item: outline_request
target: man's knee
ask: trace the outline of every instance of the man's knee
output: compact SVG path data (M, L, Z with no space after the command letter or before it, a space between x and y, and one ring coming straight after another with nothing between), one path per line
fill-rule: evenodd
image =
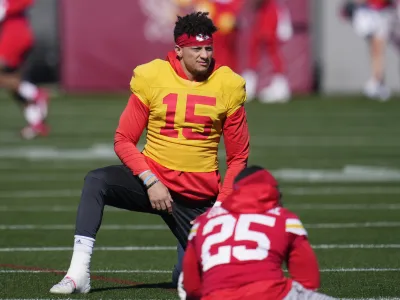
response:
M101 180L105 180L107 177L107 172L103 169L105 168L101 168L97 169L89 171L85 177L85 181L87 179L92 179L92 178Z
M104 189L107 185L108 177L109 177L108 172L102 168L98 169L92 170L88 172L84 179L84 189L88 189L89 188L91 190L95 189L99 191Z

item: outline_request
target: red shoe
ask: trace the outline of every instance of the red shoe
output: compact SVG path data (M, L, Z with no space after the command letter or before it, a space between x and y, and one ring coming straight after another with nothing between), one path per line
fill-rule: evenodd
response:
M42 122L35 125L29 125L23 128L20 133L23 139L30 140L40 136L44 137L48 135L50 130L49 126L44 123L45 122Z
M38 94L35 100L36 103L39 107L41 111L43 120L45 120L48 114L48 110L50 99L49 94L46 89L39 88L38 90Z

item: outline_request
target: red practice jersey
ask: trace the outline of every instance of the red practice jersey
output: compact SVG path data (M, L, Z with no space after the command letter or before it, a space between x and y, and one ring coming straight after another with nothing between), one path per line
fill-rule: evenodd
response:
M3 0L1 1L0 2L0 6L4 7L5 11L5 13L4 18L0 21L0 25L1 24L9 20L19 18L26 18L25 13L28 8L33 4L33 0Z
M383 9L394 5L394 1L392 0L367 0L367 4L371 7L375 9Z
M319 272L317 260L307 238L307 233L298 217L287 209L278 206L262 211L263 207L268 208L263 200L270 194L265 186L257 186L257 178L250 176L242 187L235 191L223 202L221 207L215 207L196 219L189 238L189 242L183 262L183 284L189 298L208 299L219 299L233 293L237 299L261 299L260 296L268 296L268 299L283 299L291 289L293 279L309 289L315 289L319 287ZM286 278L282 269L283 262L287 263L291 278ZM249 285L254 289L247 289L242 295L240 290ZM253 209L254 204L260 208ZM257 283L261 284L254 288Z
M3 13L0 19L0 58L8 67L17 68L24 62L28 53L32 48L34 41L32 30L26 15L26 10L33 4L33 0L2 0L0 3L0 9Z

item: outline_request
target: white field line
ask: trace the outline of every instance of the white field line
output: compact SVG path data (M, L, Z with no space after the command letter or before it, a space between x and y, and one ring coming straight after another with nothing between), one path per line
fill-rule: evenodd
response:
M344 204L326 203L316 204L318 203L304 203L300 204L287 204L288 208L296 210L396 210L400 209L400 204L388 203L378 203L374 204L368 203L348 203Z
M271 173L279 180L286 182L293 182L298 183L302 182L313 183L341 183L360 182L367 183L390 182L400 182L400 170L386 167L349 165L347 165L340 169L316 169L286 168L271 170ZM25 172L22 174L0 174L0 181L5 182L13 182L17 181L28 182L39 182L44 181L48 182L81 181L85 174L85 172L68 173L60 172L52 172L27 174Z
M282 191L284 195L294 195L298 196L317 195L366 195L364 194L373 195L395 195L400 194L400 187L369 187L321 187L299 188L289 188L287 189L283 188Z
M335 269L320 269L320 272L329 273L333 272L334 273L340 273L371 272L396 272L400 271L400 268L337 268ZM171 270L155 270L151 269L145 270L139 270L91 270L91 273L95 274L96 273L122 274L127 273L127 274L132 273L145 273L162 274L166 273L168 274L172 272ZM26 273L30 274L41 273L67 272L67 270L11 270L5 269L7 270L0 270L0 274Z
M320 244L311 246L315 249L327 250L332 249L400 249L400 244ZM120 247L96 247L96 251L176 251L176 246L122 246ZM5 248L0 248L0 252L52 252L67 251L71 251L74 249L71 247L9 247Z
M400 204L388 203L368 204L370 203L352 203L342 204L328 203L322 204L312 203L292 204L290 203L286 205L289 209L296 210L363 210L400 210ZM0 205L0 212L36 212L40 213L45 212L77 212L78 204L74 205L28 205L24 206L16 205ZM110 212L117 213L124 212L125 210L115 208L106 206L105 211Z
M0 199L13 198L11 199L18 198L62 198L75 197L80 196L81 192L80 190L62 189L58 190L22 190L18 191L4 192L4 191L0 193Z
M325 223L303 224L308 229L334 229L367 228L396 228L400 227L400 222L366 222L364 223ZM49 225L27 224L14 225L10 224L0 224L0 230L67 230L71 230L75 229L75 224L53 224ZM110 224L100 226L102 230L122 230L139 231L152 230L156 231L161 230L168 230L167 226L160 224L134 224L130 225Z
M268 136L268 139L264 136L252 136L251 145L256 148L275 147L318 147L323 148L327 147L332 148L355 147L386 148L390 147L393 148L400 147L400 143L396 139L390 138L382 139L382 137L360 136L356 135L354 136ZM38 159L49 159L46 155L63 159L84 159L83 157L90 159L105 159L116 158L112 143L101 143L95 144L90 147L82 148L70 148L62 149L50 146L17 147L19 140L10 134L0 132L0 140L4 145L8 144L10 147L4 148L0 152L0 157L13 158L22 158L35 160ZM93 127L85 131L89 134L99 132L98 128ZM138 148L142 149L144 145L139 145ZM225 151L221 154L225 155Z
M359 187L353 187L329 186L327 187L318 187L296 188L283 188L282 192L286 195L304 196L311 195L396 195L400 194L400 187L391 187L377 186L373 187L369 186ZM62 198L79 197L82 191L78 190L64 190L28 190L4 192L0 193L0 199L28 198L32 199L41 198Z

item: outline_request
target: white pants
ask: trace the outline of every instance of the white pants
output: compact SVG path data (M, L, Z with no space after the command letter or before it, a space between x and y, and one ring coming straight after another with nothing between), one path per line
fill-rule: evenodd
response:
M353 19L353 27L356 33L363 38L372 37L372 36L387 39L391 33L396 13L394 9L390 9L376 10L368 8L362 8L356 9Z
M293 281L291 290L288 294L284 299L285 300L331 300L336 299L320 293L318 293L307 289L297 282Z

